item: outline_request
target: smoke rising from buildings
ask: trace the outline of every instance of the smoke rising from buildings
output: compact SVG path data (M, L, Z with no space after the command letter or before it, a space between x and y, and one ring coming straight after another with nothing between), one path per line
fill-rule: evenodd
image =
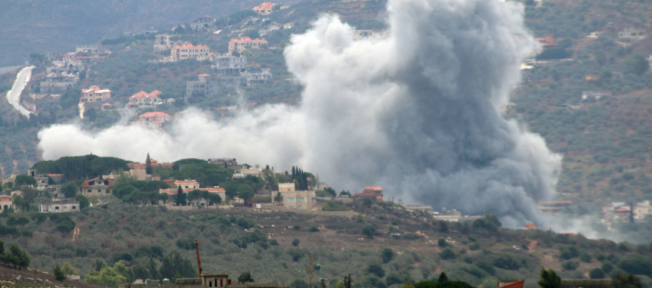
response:
M549 151L542 138L529 132L515 121L504 119L499 112L508 102L510 92L520 80L519 66L537 44L524 28L522 7L506 2L475 0L390 0L388 4L388 31L354 42L352 28L333 15L324 15L304 34L292 36L291 43L284 52L289 69L305 87L300 106L270 105L239 113L236 117L217 121L197 110L191 109L179 114L167 133L149 130L136 125L118 125L102 131L87 132L74 125L56 125L39 132L40 146L46 159L91 153L142 161L147 151L156 159L167 161L182 158L235 157L239 162L266 164L284 170L295 164L314 172L336 188L357 191L368 184L383 186L388 196L441 208L457 209L466 214L496 214L506 226L514 228L531 221L542 228L547 226L535 203L552 197L562 157Z

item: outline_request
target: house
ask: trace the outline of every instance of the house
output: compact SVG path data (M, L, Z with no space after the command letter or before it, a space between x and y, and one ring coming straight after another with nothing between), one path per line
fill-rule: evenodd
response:
M177 188L180 187L183 189L188 189L192 190L201 188L200 187L200 184L195 180L185 179L187 180L175 180L173 183L173 187Z
M52 179L55 183L60 184L63 178L63 174L47 174L45 175Z
M524 288L524 281L526 280L522 279L524 280L508 281L499 281L497 287L498 288Z
M0 195L0 213L4 212L9 209L14 209L12 198L11 196L7 195Z
M409 204L405 206L407 210L412 212L413 211L418 211L425 212L429 214L430 214L434 211L433 210L431 206L422 205L418 204Z
M611 93L607 91L582 91L582 95L581 98L582 100L586 100L590 98L597 100L600 100L600 98L611 96Z
M153 92L148 93L144 91L141 91L135 94L130 97L130 101L127 105L131 103L137 106L151 106L161 104L162 102L158 95L162 94L163 93L157 90L151 91Z
M263 172L261 168L247 168L249 169L244 168L246 169L241 169L238 171L237 171L234 173L232 178L243 178L250 175L255 177L259 177L263 175Z
M523 228L525 230L534 230L538 229L536 225L532 223L530 223L526 224Z
M91 86L87 89L82 89L82 95L80 98L80 102L105 102L110 100L111 98L111 90L107 89L100 89L99 86L95 85Z
M173 285L169 285L169 287L178 288L210 288L208 287L221 288L285 288L288 286L284 283L268 282L246 282L242 283L229 279L229 275L225 273L220 274L210 273L201 273L199 278L177 278ZM145 283L137 284L120 284L117 288L147 288L152 285Z
M139 122L149 128L162 128L163 123L168 122L172 120L172 116L166 113L162 112L148 112L139 116L139 118L138 122Z
M95 54L99 54L99 46L97 45L82 45L76 47L76 53L82 53Z
M164 51L170 49L174 46L179 46L183 45L183 41L177 39L180 37L178 36L166 34L157 34L156 37L154 44L154 52Z
M229 54L222 55L214 57L215 64L210 67L218 75L239 75L240 73L245 71L247 64L247 58L243 56L233 56Z
M295 192L295 183L293 182L289 182L291 183L279 183L278 185L278 189L279 191L288 192Z
M547 37L537 38L537 41L545 48L557 46L556 39L552 36L545 36Z
M182 45L174 45L171 49L170 61L176 61L188 59L195 59L201 61L208 59L210 52L210 48L206 45L200 45L194 46L191 42L186 42Z
M265 2L260 5L253 8L251 9L254 11L259 14L264 15L268 15L272 13L273 12L273 8L275 4L270 2Z
M108 179L104 179L101 177L96 178L84 181L80 187L80 193L87 198L93 196L103 197L112 195L113 188L113 184L112 180Z
M639 41L645 38L646 36L646 32L640 29L628 28L626 28L619 32L618 33L618 38L623 40L634 41Z
M101 109L102 111L106 111L114 109L114 106L112 104L108 103L104 103L103 105L102 103Z
M652 217L652 208L651 201L649 200L645 200L647 201L640 202L635 205L634 210L634 220L637 222L642 222L646 220L647 218Z
M200 74L197 81L186 81L186 97L190 97L196 93L200 93L206 96L213 96L217 94L219 87L218 82L212 81L210 79L210 75L206 74Z
M239 170L241 167L237 162L235 158L210 158L207 160L209 164L213 164L222 166L229 169Z
M591 32L587 37L587 38L591 38L596 39L604 35L604 32L600 31L595 31L597 32Z
M287 208L291 208L299 210L312 210L313 206L313 200L315 196L315 191L275 191L271 193L274 197L279 193L281 194L283 206Z
M246 81L246 85L250 87L252 86L269 83L270 82L272 78L272 74L269 69L262 69L260 73L253 73L247 72L241 73L241 75Z
M36 173L36 170L30 169L27 171L27 175L34 177L36 181L36 185L35 189L43 191L48 189L49 179L47 175L39 174Z
M381 187L377 186L376 187L369 185L367 185L363 190L361 193L355 193L354 192L353 197L372 197L376 198L381 201L382 201L383 195L383 191Z
M215 19L209 16L202 16L191 21L190 26L193 30L200 31L205 31L215 27L214 22L215 24Z
M54 201L46 202L40 205L40 213L61 213L76 212L80 211L80 204L78 201L70 200L58 200Z
M246 36L242 36L240 39L236 39L232 38L228 44L228 53L231 54L235 51L241 53L247 49L258 50L267 48L268 43L265 38L256 39L252 39Z

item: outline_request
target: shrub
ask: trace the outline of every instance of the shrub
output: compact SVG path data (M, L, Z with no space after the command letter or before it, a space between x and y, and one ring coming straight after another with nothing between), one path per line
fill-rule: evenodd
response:
M318 227L314 226L312 226L309 228L309 232L318 232L320 231Z
M408 232L410 233L405 233L404 238L410 240L415 240L420 238L420 236L415 233Z
M381 252L381 258L383 262L383 263L387 263L394 259L395 257L395 253L392 249L388 248L384 248Z
M559 248L560 252L560 256L559 256L561 260L568 260L579 256L580 254L578 250L575 246L563 246Z
M470 250L474 250L472 251L479 250L481 248L480 244L477 242L475 242L473 243L468 246Z
M619 263L619 268L626 272L638 275L645 275L652 278L652 261L648 258L644 258L640 256L629 258L624 260Z
M439 254L441 258L441 259L446 260L454 259L458 257L457 256L455 252L451 249L450 248L446 248Z
M612 264L608 263L604 263L602 266L602 270L606 273L610 273L613 269L614 268Z
M447 246L446 240L443 238L439 238L437 242L440 247L442 247L442 248Z
M363 226L362 233L370 239L373 239L376 232L376 228L375 227L371 225L368 225L364 227Z
M592 261L592 257L591 255L587 253L583 253L580 257L580 260L586 263L591 263Z
M495 268L490 263L483 261L479 261L474 264L477 266L477 267L485 271L491 275L495 275Z
M591 279L603 279L605 276L605 274L603 270L599 268L597 268L590 271L589 275Z
M521 266L521 264L517 261L510 255L506 254L504 254L496 258L492 261L493 266L503 269L510 270L518 270Z
M383 268L378 264L374 264L376 263L372 264L369 264L366 269L366 272L370 274L372 274L380 278L382 278L385 276L385 272Z
M300 240L299 239L295 239L292 241L292 245L296 247L300 244Z
M562 268L563 266L564 270L570 271L574 271L579 265L580 264L576 261L567 261L562 263Z

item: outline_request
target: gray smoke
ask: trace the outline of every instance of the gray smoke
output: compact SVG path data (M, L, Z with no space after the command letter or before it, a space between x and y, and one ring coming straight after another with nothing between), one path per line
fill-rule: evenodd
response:
M489 0L390 0L388 4L388 32L357 41L353 41L353 28L343 23L334 15L323 15L305 34L293 35L285 54L288 68L305 86L300 106L271 105L240 113L233 119L217 121L194 109L181 113L168 133L159 133L134 125L118 125L100 132L86 132L74 125L55 125L38 133L44 158L51 159L66 155L79 155L91 152L141 161L147 151L160 160L173 160L184 157L234 157L249 163L269 164L281 169L296 165L317 173L336 188L358 191L367 184L380 185L388 196L441 208L455 208L466 214L496 214L508 227L517 227L528 222L547 227L535 203L552 197L562 157L549 151L542 138L529 132L514 120L505 120L498 111L508 103L510 92L520 80L519 64L536 48L536 42L524 28L522 7L512 3Z

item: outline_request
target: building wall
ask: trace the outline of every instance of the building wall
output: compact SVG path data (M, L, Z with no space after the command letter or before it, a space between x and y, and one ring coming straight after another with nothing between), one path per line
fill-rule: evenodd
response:
M79 206L80 207L78 202L72 203L61 203L51 202L53 203L43 204L41 206L41 212L56 213L78 212L80 210Z
M313 203L314 191L293 191L287 192L279 191L283 198L283 203L286 208L291 208L299 210L311 210L313 207Z
M291 182L293 183L279 183L278 185L279 191L288 192L295 192L295 183ZM276 195L275 193L274 195Z
M112 189L107 186L90 186L92 187L85 188L81 188L82 192L81 190L83 196L88 197L94 196L101 197L112 196Z

